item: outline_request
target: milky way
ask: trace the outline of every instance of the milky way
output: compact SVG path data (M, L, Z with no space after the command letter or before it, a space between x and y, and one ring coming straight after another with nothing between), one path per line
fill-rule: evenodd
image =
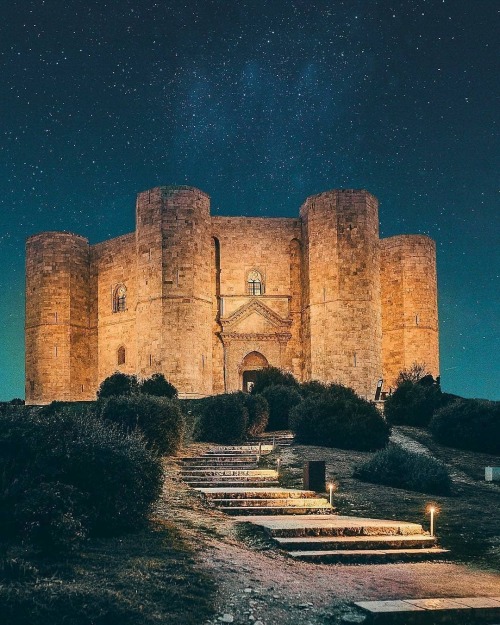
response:
M499 4L492 0L349 1L279 0L93 1L17 0L4 7L0 35L1 100L0 133L0 261L1 265L0 400L23 395L24 239L41 230L69 230L87 236L92 243L134 230L134 194L160 184L192 184L211 194L213 213L233 215L295 216L307 195L331 188L366 188L380 199L381 234L426 233L438 242L442 383L445 391L500 399L499 289L498 116Z

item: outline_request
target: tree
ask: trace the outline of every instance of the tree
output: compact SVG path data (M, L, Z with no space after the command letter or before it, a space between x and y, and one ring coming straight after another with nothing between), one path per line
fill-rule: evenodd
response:
M433 414L442 404L442 394L438 386L434 384L431 386L419 382L404 381L398 387L395 392L386 399L384 406L384 413L389 423L416 426L427 426Z
M266 387L262 392L269 406L269 420L267 429L271 431L289 429L289 416L291 409L301 402L302 398L294 386L280 385L272 385Z
M177 398L178 393L174 385L173 385L165 379L164 375L160 373L156 373L151 377L140 382L140 393L160 397L166 397L170 399Z
M373 404L357 396L348 389L344 388L346 392L340 391L341 387L336 384L335 392L311 395L292 409L290 416L290 427L295 433L297 442L301 444L362 450L373 450L381 448L387 444L390 433L390 427Z
M139 384L136 375L129 375L119 372L115 372L101 383L97 394L100 399L109 397L127 395L131 395L138 392Z
M418 363L414 362L408 369L403 369L399 374L397 378L395 383L397 388L398 387L405 382L410 382L415 383L428 376L432 378L434 384L434 381L426 367L425 363Z
M297 388L299 384L292 374L275 367L267 367L267 368L257 371L255 381L252 390L252 394L260 394L266 388L273 385L277 385L288 386Z

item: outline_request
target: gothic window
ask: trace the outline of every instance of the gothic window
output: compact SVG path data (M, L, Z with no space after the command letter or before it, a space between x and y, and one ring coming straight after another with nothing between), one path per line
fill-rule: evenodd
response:
M122 312L126 310L126 297L127 291L125 285L119 285L114 289L113 300L113 313Z
M253 296L262 295L264 291L262 279L260 272L256 271L257 270L253 270L249 272L247 280L247 291L249 295Z
M122 346L118 348L117 353L117 364L120 365L124 365L126 361L126 352L125 347Z

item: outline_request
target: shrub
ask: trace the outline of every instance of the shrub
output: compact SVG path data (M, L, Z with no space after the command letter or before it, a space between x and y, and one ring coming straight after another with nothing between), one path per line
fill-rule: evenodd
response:
M24 537L42 553L54 553L72 550L78 548L87 535L86 519L83 515L85 508L84 495L75 487L57 482L39 484L26 491L14 510L14 517L22 532Z
M129 395L139 392L139 384L136 375L128 375L120 372L116 372L101 382L97 395L101 399L114 396Z
M275 367L269 367L264 369L257 371L255 381L252 390L252 394L260 394L266 388L273 385L288 386L296 388L300 385L291 373L287 372Z
M201 412L197 426L196 438L201 441L218 443L223 444L236 444L240 443L245 439L248 421L248 412L241 400L238 393L233 394L222 394L207 398L203 403Z
M144 436L149 447L153 448L161 454L168 455L175 454L182 444L184 429L184 420L178 403L165 397L157 397L145 395L133 395L131 396L111 397L105 400L97 402L96 409L99 416L104 419L115 423L129 432L138 429Z
M174 385L173 385L165 379L164 374L156 373L151 377L140 382L140 392L144 394L161 397L166 397L172 399L177 398L178 393Z
M70 546L84 533L89 532L95 535L112 534L140 527L145 521L162 488L162 467L159 458L146 447L142 437L136 434L127 434L116 426L94 419L90 413L77 415L64 410L49 417L32 412L20 411L0 416L0 533L41 541L41 547L59 539L55 535L59 528Z
M384 406L384 413L386 418L389 423L415 426L427 426L435 410L440 407L442 399L442 394L438 386L434 385L430 386L425 385L408 381L404 381L386 400Z
M241 401L247 410L248 414L248 421L246 435L252 437L265 432L269 419L269 406L267 401L263 395L252 395L247 393L239 392L238 395Z
M425 378L431 378L432 382L434 382L433 378L429 373L425 364L423 363L418 363L414 362L408 369L403 369L399 374L395 382L397 388L398 387L405 382L409 382L416 383Z
M451 487L451 479L445 466L433 458L428 456L408 451L395 444L391 444L379 451L369 460L354 471L354 477L367 482L402 488L414 491L432 494L449 494Z
M273 385L265 388L262 392L262 396L266 399L269 406L269 419L267 429L270 431L289 429L289 419L290 411L298 404L302 401L301 395L293 386L277 385Z
M37 584L27 585L19 584L0 587L0 622L12 625L24 625L28 624L45 625L117 625L132 625L145 622L139 611L134 610L115 593L108 589L96 587L91 590L68 584L55 583L51 580L42 580Z
M452 447L494 454L500 454L500 402L472 399L457 399L437 411L431 421L430 428L434 438L438 442Z
M367 450L379 449L388 443L390 428L382 416L374 406L362 398L338 391L334 392L320 395L314 395L306 399L292 410L290 417L290 424L296 435L296 439L298 443L350 449Z

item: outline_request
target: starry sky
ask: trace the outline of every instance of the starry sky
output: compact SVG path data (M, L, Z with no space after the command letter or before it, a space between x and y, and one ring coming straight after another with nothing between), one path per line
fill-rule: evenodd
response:
M381 236L408 233L426 233L437 241L438 261L442 389L465 396L500 399L499 286L500 261L498 181L499 161L499 2L493 0L13 0L3 6L0 27L0 401L24 396L24 245L26 236L45 230L67 230L87 236L92 244L134 230L135 193L162 184L192 184L211 194L213 214L294 217L307 195L334 188L366 188L380 199Z

